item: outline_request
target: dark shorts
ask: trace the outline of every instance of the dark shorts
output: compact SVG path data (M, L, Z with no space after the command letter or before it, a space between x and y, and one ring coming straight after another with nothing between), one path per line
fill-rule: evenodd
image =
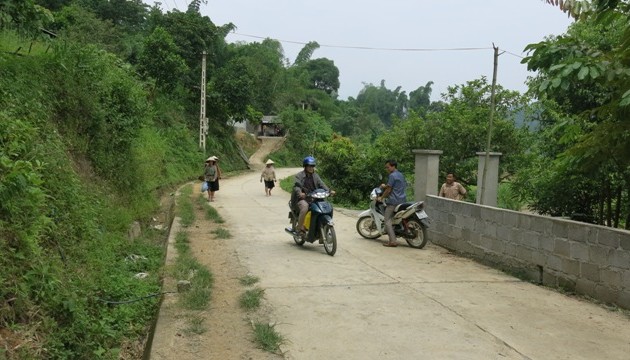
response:
M219 185L218 181L208 181L208 191L218 191L219 189Z
M265 187L269 189L272 189L276 186L275 185L273 180L269 181L266 181L265 179L264 184L265 182Z

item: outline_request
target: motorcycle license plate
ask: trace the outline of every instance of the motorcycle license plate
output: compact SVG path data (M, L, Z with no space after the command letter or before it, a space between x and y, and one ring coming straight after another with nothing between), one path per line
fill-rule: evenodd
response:
M428 216L424 210L420 210L422 211L417 211L416 214L420 220L421 219L428 218Z

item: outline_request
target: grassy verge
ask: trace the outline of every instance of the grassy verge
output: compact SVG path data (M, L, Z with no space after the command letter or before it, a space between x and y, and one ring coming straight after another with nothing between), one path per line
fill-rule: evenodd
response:
M175 279L179 281L183 280L191 282L188 290L180 294L180 306L188 310L197 311L205 310L210 302L213 282L213 277L210 271L199 263L194 257L190 250L188 235L185 229L194 223L195 219L194 208L191 200L192 188L191 184L182 188L180 197L178 203L177 214L182 220L182 225L185 230L176 234L176 240L175 244L178 254L173 270L173 275ZM192 314L188 320L188 325L185 332L189 334L199 334L206 331L203 325L204 318L198 314Z
M205 209L205 215L206 219L208 219L216 223L221 224L225 222L225 221L220 215L216 209L209 204L208 203L204 195L200 195L197 200L198 205L199 205Z
M247 275L245 276L240 278L239 280L242 285L247 286L253 285L259 281L259 278L255 276L251 275Z
M199 335L204 333L208 330L207 329L204 325L205 318L204 318L200 316L193 316L188 319L188 326L186 327L184 331L188 334L192 334Z
M275 324L268 324L258 322L254 324L254 333L256 342L260 345L262 349L267 351L276 353L280 350L280 346L286 341L284 337L275 330Z
M218 228L214 230L213 229L212 233L215 234L216 238L221 239L227 239L232 237L231 233L226 229L224 228Z
M276 331L275 324L271 324L258 321L253 321L254 337L256 343L264 350L269 352L278 353L282 344L286 341L284 337ZM264 296L264 289L258 287L247 290L241 295L240 302L241 309L242 308L249 312L256 310L260 307L262 299ZM251 286L259 282L259 278L252 275L246 275L239 279L242 286Z
M242 308L248 311L251 311L259 308L261 300L264 295L264 290L258 287L247 290L241 295L239 303Z
M178 215L181 219L182 226L187 227L191 225L194 222L195 218L193 205L189 199L192 192L192 185L187 185L182 188L181 192L180 201L178 205Z

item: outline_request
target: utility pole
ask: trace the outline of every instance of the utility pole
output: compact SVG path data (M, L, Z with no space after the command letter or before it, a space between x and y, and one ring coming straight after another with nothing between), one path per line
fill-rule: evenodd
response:
M491 140L493 125L493 121L495 109L495 91L497 75L499 48L493 44L494 54L494 59L493 74L491 90L491 105L489 119L489 124L487 136L486 149L481 186L479 193L477 196L479 200L480 198L479 204L483 204L483 198L486 186L486 182L487 168L489 164L489 157L491 144Z
M208 131L208 120L206 117L206 58L207 52L203 50L202 57L202 63L201 86L200 114L199 125L200 123L199 142L199 147L205 151L206 142L206 138Z

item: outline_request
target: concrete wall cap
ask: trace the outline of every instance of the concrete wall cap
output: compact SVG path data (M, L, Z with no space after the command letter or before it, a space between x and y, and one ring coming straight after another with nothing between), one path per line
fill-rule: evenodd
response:
M499 152L489 152L489 155L492 156L500 156L503 154ZM480 152L476 152L476 155L481 156L485 156L486 154L486 152L484 151Z
M436 155L440 155L444 152L440 150L425 150L415 149L411 151L413 152L411 153L417 154Z

